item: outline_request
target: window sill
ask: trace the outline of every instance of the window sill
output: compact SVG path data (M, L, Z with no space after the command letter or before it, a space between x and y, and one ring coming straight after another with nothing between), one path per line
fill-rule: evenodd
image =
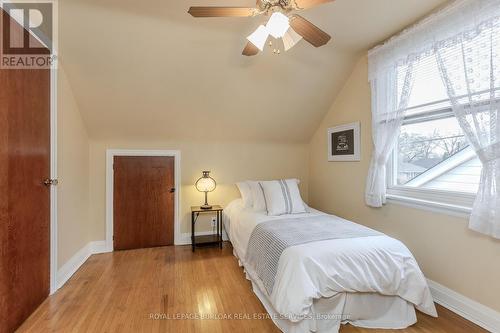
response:
M466 206L427 200L401 195L392 194L388 194L387 199L388 203L392 203L423 210L438 213L464 218L469 218L472 210L472 206Z

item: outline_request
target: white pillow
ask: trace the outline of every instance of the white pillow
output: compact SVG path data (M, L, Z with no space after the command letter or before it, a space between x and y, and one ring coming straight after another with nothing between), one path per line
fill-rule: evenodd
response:
M249 184L252 194L253 205L253 209L256 211L266 211L266 205L262 188L259 182L257 181L248 181L247 183Z
M268 215L274 216L286 214L294 214L305 213L307 212L300 194L298 187L298 179L288 179L284 180L265 181L260 182L264 195L266 208Z
M239 182L236 184L240 192L243 202L243 204L245 208L249 208L253 206L253 201L252 192L249 184L245 181L246 182Z

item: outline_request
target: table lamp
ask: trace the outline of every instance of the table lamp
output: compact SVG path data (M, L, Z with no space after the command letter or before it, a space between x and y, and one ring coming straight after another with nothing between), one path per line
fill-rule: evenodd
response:
M212 178L210 176L210 171L203 171L202 173L202 177L197 180L195 184L196 189L200 192L204 192L205 194L205 201L204 205L200 206L201 209L210 209L213 207L207 203L207 193L210 192L214 191L216 187L216 181Z

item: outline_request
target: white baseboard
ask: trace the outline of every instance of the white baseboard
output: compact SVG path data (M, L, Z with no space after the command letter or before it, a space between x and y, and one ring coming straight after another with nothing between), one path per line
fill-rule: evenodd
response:
M56 285L57 289L61 288L81 266L92 254L104 253L109 251L106 251L106 246L105 241L94 241L88 243L75 254L57 271L56 280Z
M183 233L182 232L180 241L176 242L175 246L176 245L191 245L191 233ZM201 232L196 232L195 235L198 236L209 235L215 233L212 231L203 231ZM222 235L223 241L228 241L229 239L225 231L226 230L223 230Z
M112 252L113 251L109 251L106 246L106 241L104 240L102 241L95 241L91 242L92 254L96 254Z
M87 244L75 254L57 271L56 282L57 289L61 288L78 269L90 256L92 253L92 244L91 242Z
M435 301L437 303L487 330L494 333L500 333L500 313L458 293L442 285L431 280L428 280L428 284Z

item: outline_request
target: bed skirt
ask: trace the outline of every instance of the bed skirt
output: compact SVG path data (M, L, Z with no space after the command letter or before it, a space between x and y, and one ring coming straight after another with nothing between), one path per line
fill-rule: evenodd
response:
M282 331L286 333L306 333L310 332L325 333L329 333L338 332L341 324L350 324L358 327L374 329L404 329L416 323L417 321L414 305L397 296L386 296L373 293L341 293L329 298L323 298L314 300L311 312L306 319L296 322L291 321L281 316L274 309L267 297L251 279L254 292L261 302L277 327Z

